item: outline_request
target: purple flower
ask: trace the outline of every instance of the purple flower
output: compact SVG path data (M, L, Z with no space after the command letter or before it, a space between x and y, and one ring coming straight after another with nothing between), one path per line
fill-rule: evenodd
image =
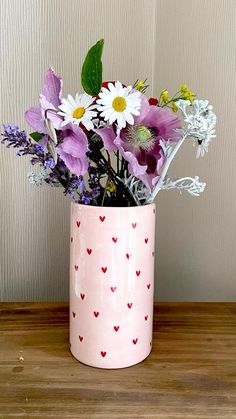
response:
M180 136L175 130L181 127L181 123L178 117L174 114L172 110L165 108L161 108L153 105L149 105L147 98L141 94L141 108L139 116L134 117L134 125L130 125L123 129L119 129L115 132L113 127L93 130L103 139L104 147L108 150L119 150L124 159L129 163L128 168L130 173L141 180L148 188L152 190L159 178L161 168L165 161L164 155L159 142L161 139L176 142Z
M60 136L62 139L60 143L56 149L60 157L64 162L68 169L74 174L78 176L85 174L88 168L88 159L86 155L88 148L88 142L87 138L85 134L81 128L73 124L69 124L60 132Z
M45 168L53 169L55 167L55 163L52 157L49 157L45 159L44 164L43 164Z
M56 129L59 129L62 121L62 119L57 113L58 107L61 103L61 98L62 80L60 76L58 76L52 68L49 68L46 73L44 84L43 91L39 98L39 106L32 107L25 112L25 121L33 128L40 133L47 133L44 122L46 116L49 117L53 124ZM47 110L47 116L45 114Z
M4 130L3 134L1 134L3 138L0 143L8 142L7 147L8 148L12 146L12 147L16 148L21 147L26 148L30 145L30 141L28 140L27 135L25 131L20 129L19 127L13 124L4 124L2 126Z
M65 195L69 194L71 198L75 201L78 201L79 198L81 193L85 190L85 185L82 177L80 176L79 178L73 175L70 178L64 192Z
M86 194L82 194L81 197L81 202L86 205L89 205L90 203L90 199L91 201L90 196L89 198Z

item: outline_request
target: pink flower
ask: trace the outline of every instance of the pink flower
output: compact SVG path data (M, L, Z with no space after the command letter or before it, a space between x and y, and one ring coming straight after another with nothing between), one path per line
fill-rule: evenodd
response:
M83 175L87 172L88 166L88 159L86 155L88 148L88 142L87 137L81 128L73 124L68 124L67 126L62 128L62 131L60 131L60 136L62 140L56 149L60 157L64 162L69 170L74 174L78 176Z
M61 97L62 81L61 77L57 75L55 71L51 68L49 68L46 73L43 90L39 97L39 106L32 107L25 112L25 121L34 129L38 132L43 133L47 133L44 122L45 118L45 111L48 110L47 115L52 121L55 128L59 130L62 120L63 120L60 116L56 114L58 107L61 103Z
M134 117L134 125L130 125L123 129L114 131L113 127L93 130L103 139L104 147L108 150L119 150L124 159L129 163L128 168L130 173L139 179L152 191L159 178L161 169L165 161L164 155L160 144L160 140L167 140L175 142L180 138L179 134L174 130L181 127L181 123L179 119L173 111L167 108L162 108L149 104L147 98L141 94L141 108L139 116Z

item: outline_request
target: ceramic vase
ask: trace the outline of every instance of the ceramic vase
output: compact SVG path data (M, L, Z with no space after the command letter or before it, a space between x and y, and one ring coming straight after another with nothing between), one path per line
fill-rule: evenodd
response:
M155 224L155 204L133 207L100 207L75 204L71 204L70 299L70 348L74 357L81 362L94 367L105 368L123 368L139 363L149 355L152 345L154 274Z

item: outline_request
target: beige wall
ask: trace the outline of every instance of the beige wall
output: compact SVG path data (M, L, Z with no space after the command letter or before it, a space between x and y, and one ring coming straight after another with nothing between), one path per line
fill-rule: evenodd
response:
M173 175L198 175L207 182L207 190L199 199L184 195L180 196L174 191L162 192L158 198L156 297L161 300L235 300L236 296L236 204L235 193L236 187L235 164L236 153L235 122L235 99L236 39L235 26L236 0L7 0L1 0L1 70L0 121L13 121L24 127L23 110L36 103L42 84L45 69L51 64L64 78L64 94L80 90L80 65L88 47L101 37L105 37L106 43L103 59L104 65L104 78L117 78L131 83L138 77L148 77L156 95L165 86L172 92L184 81L201 96L210 98L218 115L217 139L204 160L195 161L195 151L191 144L184 149L172 170ZM16 158L13 151L0 147L0 188L1 197L0 300L62 300L67 298L69 249L68 243L69 225L69 203L59 190L43 188L39 190L28 184L26 174L31 168L28 160Z

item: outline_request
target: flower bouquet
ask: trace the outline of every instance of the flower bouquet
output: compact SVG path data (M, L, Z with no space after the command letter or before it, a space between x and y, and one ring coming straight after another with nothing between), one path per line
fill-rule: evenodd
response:
M177 188L197 197L206 187L197 176L172 179L168 177L168 169L183 143L192 140L197 147L197 157L204 156L215 133L216 116L207 100L198 100L184 83L173 97L164 89L158 98L148 98L146 80L136 80L132 86L116 81L102 82L102 63L101 59L104 41L100 39L88 52L82 65L81 82L84 93L62 97L62 79L51 67L47 71L42 92L39 97L39 104L25 112L25 120L34 130L28 135L13 124L3 124L2 142L18 149L17 156L30 155L32 164L40 165L40 171L28 173L29 182L38 185L63 186L65 196L69 195L73 202L71 206L71 311L71 350L75 357L86 364L107 368L117 368L132 365L144 359L151 350L152 325L155 212L154 200L160 190Z

